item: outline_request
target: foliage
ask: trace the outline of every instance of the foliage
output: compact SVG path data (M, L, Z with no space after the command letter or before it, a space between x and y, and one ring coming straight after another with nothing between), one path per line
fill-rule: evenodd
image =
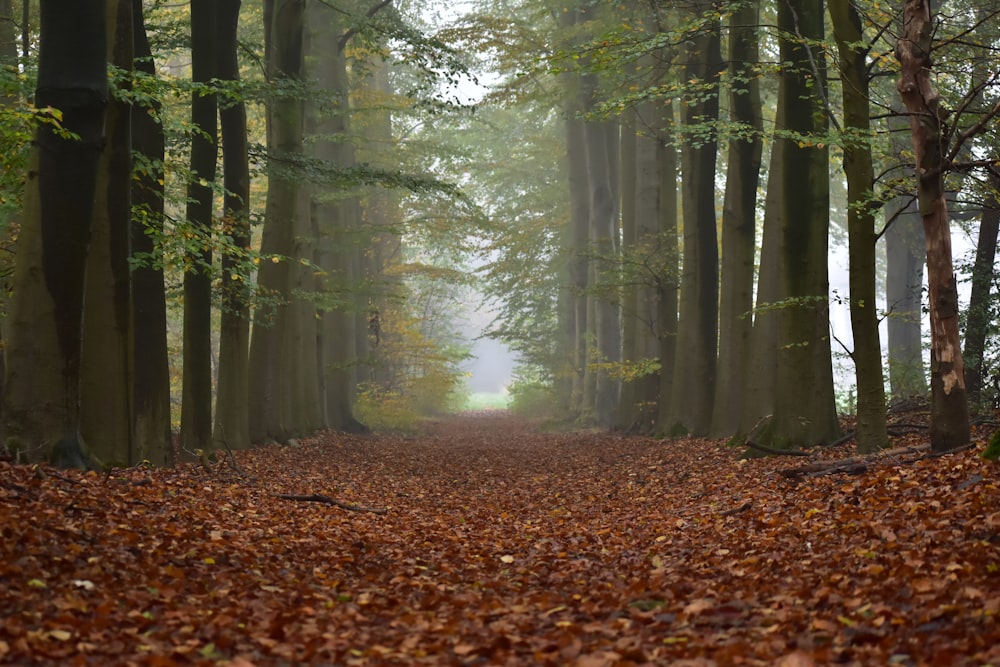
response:
M511 413L521 418L542 422L557 422L565 420L568 416L563 413L558 395L551 384L535 380L519 379L511 384L509 388L510 397L509 406Z
M355 411L358 419L374 430L412 431L421 419L457 410L463 403L464 376L458 366L468 355L468 351L440 317L417 317L411 310L415 301L393 305L377 313L377 332L372 332L369 342L374 346L370 379L361 383ZM438 330L428 329L428 325L436 325Z
M905 465L887 457L860 474L790 480L776 473L788 460L739 461L737 453L705 439L671 442L579 432L539 435L514 418L466 418L437 428L430 438L325 436L241 453L207 471L197 464L159 470L141 466L100 475L0 463L1 607L8 611L0 637L0 663L21 665L106 664L227 664L233 667L336 664L454 665L467 663L601 665L647 664L808 666L822 664L988 665L1000 662L996 549L990 540L1000 527L1000 469L971 451ZM388 510L383 516L279 498L276 494L322 494L347 504Z

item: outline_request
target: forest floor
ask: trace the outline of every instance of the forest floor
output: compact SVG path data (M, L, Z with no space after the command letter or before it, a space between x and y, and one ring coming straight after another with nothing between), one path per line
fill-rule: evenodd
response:
M982 441L969 451L933 458L891 456L850 474L788 477L780 471L809 460L785 457L744 461L718 441L683 439L668 441L594 433L544 433L502 413L480 413L433 424L422 437L324 435L293 445L238 453L236 466L221 461L211 473L197 465L84 474L0 463L0 665L574 665L585 667L624 665L1000 665L1000 465L981 460ZM384 514L284 497L280 494L324 497ZM822 451L825 459L852 454L847 445Z

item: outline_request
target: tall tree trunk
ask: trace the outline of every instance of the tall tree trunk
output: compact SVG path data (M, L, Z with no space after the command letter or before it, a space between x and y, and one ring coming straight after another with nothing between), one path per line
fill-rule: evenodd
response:
M886 407L878 315L876 307L876 204L873 192L874 170L872 158L868 71L864 48L861 16L849 0L830 0L829 9L840 57L839 61L844 105L844 166L848 190L849 271L850 307L854 349L852 354L857 384L857 443L861 452L873 452L887 446Z
M364 432L367 428L354 418L352 406L356 381L354 370L358 359L356 317L357 305L354 300L360 280L356 262L359 254L358 231L360 224L356 193L343 191L346 186L327 184L313 189L310 202L311 232L317 243L316 261L325 274L320 288L325 300L316 314L319 319L318 353L326 421L330 428L350 432ZM350 133L350 91L346 59L341 42L345 29L337 11L321 4L310 6L307 19L309 76L323 92L327 103L318 108L313 104L310 109L311 154L331 168L348 170L355 166L355 152ZM367 346L367 336L360 336L361 341Z
M192 130L190 163L192 180L188 185L187 219L194 242L187 252L184 282L183 367L181 438L183 446L190 451L212 449L212 423L211 244L214 198L211 183L215 180L218 151L217 134L217 95L196 91L192 94L191 109ZM191 0L192 79L194 83L206 83L216 75L217 60L215 54L217 23L216 0Z
M659 174L658 229L657 242L662 261L658 263L656 280L658 335L660 366L660 377L656 429L659 433L667 433L672 426L669 422L674 383L674 372L677 350L677 328L679 283L678 220L678 194L677 190L678 170L677 148L674 143L674 110L671 101L666 101L663 106L657 150L657 163Z
M687 45L687 62L684 74L685 81L696 82L699 88L683 108L685 129L696 128L697 140L686 140L682 147L682 169L684 244L679 320L677 340L678 349L673 381L674 388L671 405L671 430L679 428L696 435L706 435L710 427L714 394L718 328L718 243L715 210L715 184L717 141L715 129L704 125L719 119L718 85L722 67L720 29L717 21L702 17L702 13L709 9L709 3L695 3L695 19L706 21L700 31Z
M617 240L617 209L615 202L614 162L609 151L609 134L617 132L618 123L610 121L592 122L586 124L587 169L591 196L590 213L590 239L593 256L591 263L591 275L596 289L590 296L592 311L595 354L592 359L594 382L594 417L598 426L609 427L613 421L615 407L618 401L618 384L609 371L609 365L620 361L620 321L617 295L619 283L620 252Z
M823 54L815 52L824 37L824 14L822 4L811 0L791 0L778 6L778 24L784 35L780 42L781 62L786 63L779 86L783 89L784 121L795 139L783 138L776 143L775 150L782 151L783 168L780 195L782 288L785 301L780 311L779 342L775 412L768 440L773 446L782 447L829 442L838 435L838 427L834 396L829 327L828 273L829 177L828 149L822 140L827 131L823 99L826 83Z
M970 405L977 410L984 409L982 392L984 384L986 339L993 319L992 312L991 286L995 275L994 265L1000 228L1000 200L997 195L1000 190L1000 177L992 171L989 175L990 192L986 199L981 217L971 282L971 291L966 326L963 356L966 362L965 375Z
M250 354L250 435L253 443L274 439L282 442L295 433L302 425L294 423L294 391L292 376L297 372L302 341L294 329L299 326L291 298L293 279L290 261L278 260L278 256L293 257L295 252L295 235L303 214L298 179L287 163L295 164L303 152L302 100L284 92L271 100L268 109L268 138L270 159L267 200L261 252L277 261L266 260L261 263L258 280L259 288L269 300L258 305L254 315ZM303 72L303 3L299 0L266 0L265 11L268 76L274 84L281 78L299 80Z
M223 255L220 289L222 302L219 351L219 367L214 432L214 440L236 449L249 446L248 381L250 276L246 253L250 245L249 201L250 189L246 109L244 101L228 101L220 105L219 114L223 157L224 189L222 233L230 239L230 250ZM222 80L235 82L240 80L237 37L241 0L218 0L217 76Z
M105 122L106 143L98 167L91 241L87 268L81 375L81 433L96 457L102 461L119 465L131 465L139 460L132 446L131 309L129 246L131 215L132 150L130 106L123 101L114 101L109 105ZM118 67L130 70L133 60L133 28L131 0L107 0L108 61Z
M969 410L960 344L958 291L953 268L949 220L944 188L944 154L946 140L942 134L944 111L931 77L931 63L933 19L929 0L904 0L904 31L897 44L896 50L901 66L898 90L909 115L916 165L917 198L925 232L928 276L931 337L931 389L932 399L930 437L933 450L937 452L950 450L968 443L970 436Z
M631 254L638 251L637 244L638 237L636 212L637 204L637 156L636 115L634 110L628 110L623 116L621 124L621 178L622 184L621 211L623 274L622 303L622 360L626 367L637 362L637 337L640 324L638 320L638 278ZM621 385L621 392L615 419L615 428L622 430L630 429L637 416L637 407L635 379L626 374Z
M720 297L719 351L712 421L711 434L715 437L731 436L739 430L743 407L745 378L748 365L750 339L752 330L753 284L755 252L757 192L762 155L762 138L763 126L759 80L750 70L758 63L757 26L759 22L759 7L751 2L739 6L730 18L729 63L732 81L747 80L744 88L734 88L730 94L730 121L740 124L739 134L729 139L727 176L723 210Z
M39 66L35 103L38 108L52 107L63 111L61 126L79 138L62 137L48 124L39 125L26 191L24 222L19 240L6 350L7 370L2 415L6 443L36 460L49 453L58 464L86 466L86 453L80 433L80 372L84 281L99 159L104 138L104 123L108 94L104 0L80 0L70 3L42 0Z
M169 361L167 343L165 284L161 260L162 252L158 243L163 233L164 207L163 163L165 146L163 129L157 118L160 106L159 102L151 102L149 107L138 106L132 114L132 148L150 168L141 171L132 182L133 215L131 225L131 246L133 255L147 258L132 271L132 302L133 434L136 460L147 460L156 465L172 464ZM155 67L146 33L142 9L142 0L131 0L135 51L135 70L149 76L155 76Z
M924 395L927 389L923 359L923 346L921 332L924 260L925 243L922 222L912 195L908 194L894 197L885 205L886 287L888 366L891 395L897 399ZM892 153L898 155L903 153L907 142L902 140L901 129L892 128Z
M775 392L777 381L779 312L776 305L782 298L781 216L780 195L784 169L783 154L776 146L783 140L777 132L784 131L783 92L779 87L775 125L776 132L771 141L764 209L764 215L754 312L744 379L739 432L749 434L773 416L775 408Z

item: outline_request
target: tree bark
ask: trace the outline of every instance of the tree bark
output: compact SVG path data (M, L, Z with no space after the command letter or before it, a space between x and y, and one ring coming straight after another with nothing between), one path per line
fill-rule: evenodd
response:
M80 138L61 137L49 123L38 126L36 144L26 188L24 222L19 240L6 350L7 363L3 413L5 442L35 461L50 453L62 464L83 466L89 463L80 433L80 374L84 280L99 159L104 138L104 121L108 96L104 0L80 0L70 3L43 0L41 7L39 66L35 103L38 108L50 107L62 111L62 127Z
M81 379L81 432L91 451L100 460L118 465L132 465L138 461L132 440L131 281L129 262L129 236L131 220L132 145L131 132L131 108L127 102L113 101L107 111L105 125L106 142L98 168L91 242L87 267ZM128 70L133 62L133 27L131 0L107 0L108 61L118 67Z
M232 448L243 448L250 445L248 405L250 268L246 254L250 246L249 200L250 192L246 107L244 101L226 101L219 106L220 131L222 142L224 188L222 234L229 238L228 249L221 258L222 274L219 288L222 302L219 345L219 365L214 430L214 441ZM235 82L240 80L237 35L241 0L217 0L218 13L217 74L220 80Z
M133 181L131 194L134 211L131 224L131 251L134 256L145 258L132 270L132 301L133 433L136 460L147 460L156 465L172 464L170 382L167 337L165 286L162 264L162 251L158 243L163 233L164 207L163 163L165 147L163 128L157 119L160 105L154 101L149 108L138 106L132 114L132 148L148 166L138 173ZM141 0L131 0L135 51L135 70L149 76L155 76L155 68L144 24Z
M677 350L677 328L679 283L678 214L678 194L677 190L678 170L677 150L673 139L674 123L674 111L672 102L667 101L662 110L662 121L657 149L657 163L659 172L658 237L662 259L657 268L656 284L660 377L656 431L666 434L670 428L670 409L674 387L674 372Z
M953 268L949 220L944 188L944 111L931 77L931 63L933 19L929 0L905 0L904 5L904 32L897 44L896 51L901 67L898 89L909 116L916 166L917 200L925 232L928 275L931 342L931 391L932 397L930 439L934 452L946 451L968 444L970 436L969 410L960 344L958 290Z
M1000 230L1000 203L997 193L1000 188L1000 177L991 172L989 178L991 192L987 197L981 217L971 282L971 291L966 326L963 356L966 362L965 374L970 406L982 412L987 406L983 404L983 393L985 366L984 359L987 335L992 322L991 286L994 276L994 265L997 249L998 234Z
M758 62L757 31L759 7L747 2L735 11L730 20L730 65L733 82L748 79L743 88L734 88L730 95L730 121L740 124L739 135L729 137L728 170L723 210L720 298L719 350L717 371L720 381L716 382L711 431L713 437L731 436L739 430L752 329L753 286L755 254L757 193L762 155L763 124L759 81L756 75L748 70Z
M192 133L190 163L192 180L188 185L187 223L190 227L184 281L183 372L181 430L182 445L190 451L201 449L207 451L212 448L212 394L211 275L214 196L211 184L215 179L218 153L217 128L217 95L196 91L192 94L191 107ZM191 0L192 82L204 84L216 75L217 60L215 53L217 22L215 0Z
M722 70L720 27L717 20L702 19L701 12L708 9L708 3L695 3L695 19L705 21L698 34L688 44L684 80L697 83L701 89L692 93L684 108L684 131L694 133L682 144L682 170L684 245L676 360L670 414L671 430L683 430L695 435L706 435L711 425L717 355L719 266L715 195L717 136L714 128L704 125L719 119L719 80Z
M863 42L861 17L849 0L829 0L829 10L840 56L839 63L844 104L844 167L848 189L849 270L850 310L854 349L852 355L854 363L857 388L857 442L861 452L874 452L887 446L886 407L878 314L876 308L876 242L875 221L877 205L873 194L874 170L872 158L868 71Z
M824 142L827 126L823 97L826 84L823 54L816 45L824 39L824 15L822 4L809 0L789 0L778 5L778 25L782 32L780 56L783 67L780 84L783 120L792 137L781 138L774 144L783 163L779 189L781 228L782 303L778 314L779 330L774 416L765 444L778 448L828 442L836 438L839 432L835 405L829 327L828 244L829 206L829 151Z

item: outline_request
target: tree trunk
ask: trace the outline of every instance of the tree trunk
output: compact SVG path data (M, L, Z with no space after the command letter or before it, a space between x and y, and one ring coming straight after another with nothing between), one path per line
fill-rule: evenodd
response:
M61 127L80 138L60 137L48 123L39 126L26 190L24 222L19 240L6 350L7 366L3 411L5 444L22 452L35 461L49 454L57 464L87 466L85 447L80 436L80 372L84 281L99 159L104 138L104 121L108 95L104 0L80 0L70 3L42 0L38 83L34 102L39 109L49 106L63 111Z
M891 396L898 399L924 395L927 390L925 375L921 329L925 240L921 221L912 194L893 197L885 206L885 219L888 226L885 233L886 257L886 298L888 345L888 366ZM893 129L893 154L902 154L905 146Z
M165 150L163 128L156 118L160 105L153 101L148 109L138 105L132 116L132 148L151 167L140 172L132 182L133 216L131 226L131 246L133 255L146 258L132 271L132 301L133 433L136 461L148 460L155 465L172 464L169 360L167 346L165 283L162 266L162 251L158 243L163 234L164 192L162 164ZM132 0L132 13L135 50L135 70L149 76L155 76L155 69L144 25L141 0Z
M662 261L658 263L656 280L660 375L656 430L661 433L669 432L670 408L674 386L673 381L677 347L677 329L679 276L678 227L678 195L677 191L678 169L677 150L673 139L674 113L672 102L667 101L662 110L662 122L657 150L657 163L659 172L658 239Z
M784 301L779 312L779 339L775 411L766 443L777 448L829 442L838 436L838 427L834 396L829 327L828 246L829 205L829 152L823 141L827 128L822 92L826 85L823 53L815 53L824 38L824 15L822 4L809 0L791 0L778 6L778 24L784 35L780 42L781 62L786 63L781 77L783 120L794 138L782 138L774 144L783 162L780 182L782 294Z
M91 242L87 267L81 378L81 434L98 460L119 465L131 465L139 461L132 446L131 311L129 244L131 213L132 151L130 105L124 102L114 100L108 108L105 124L106 143L100 160L96 188ZM118 67L128 70L133 62L133 27L131 0L107 0L108 61Z
M293 257L295 252L295 235L303 214L298 180L291 167L301 157L303 149L302 101L291 95L278 95L270 103L268 109L268 151L270 157L267 200L261 250L266 259L261 263L258 279L259 288L268 299L255 309L250 354L250 435L253 443L272 439L284 442L303 425L295 423L293 376L298 373L301 337L294 329L300 327L291 298L293 279L291 263L278 257ZM268 75L273 83L280 78L299 80L303 72L303 3L299 0L268 0L265 5Z
M735 11L730 20L730 65L734 82L747 77L745 88L732 90L730 96L730 121L740 124L739 136L729 138L728 170L723 211L720 298L719 350L713 412L711 432L713 437L731 436L739 430L752 329L753 285L755 253L757 192L762 155L762 139L763 125L759 79L749 70L758 63L757 26L759 22L759 7L748 2Z
M857 387L857 442L861 452L874 452L887 446L886 409L878 313L876 307L876 243L875 228L876 204L873 193L874 173L871 145L868 69L864 50L861 17L849 0L829 0L830 14L840 57L839 62L844 103L844 167L848 189L849 270L850 308L854 348L852 356L854 362Z
M585 127L589 184L591 194L590 215L590 241L592 250L591 271L595 291L589 297L593 311L593 327L595 352L591 365L594 377L594 418L597 424L603 427L611 426L618 399L618 382L610 372L610 365L620 362L620 317L618 313L618 298L620 257L617 236L617 208L615 202L615 184L613 159L609 149L609 133L617 133L617 123L610 121L597 122L591 121Z
M698 34L688 43L684 80L690 82L695 81L702 87L684 107L685 131L696 129L697 140L687 139L682 146L682 169L684 246L676 361L670 414L671 430L683 430L696 435L707 435L711 424L717 353L719 268L715 187L717 144L715 129L703 125L719 118L718 83L722 68L720 28L716 20L702 19L700 12L707 9L707 3L694 3L699 13L695 18L707 21Z
M623 116L621 124L621 178L622 182L621 213L623 272L622 305L622 362L627 365L622 369L627 371L628 366L637 362L637 337L640 324L638 320L638 288L639 278L636 274L632 254L638 252L637 241L638 237L636 213L638 190L636 161L637 157L636 114L634 110L627 110ZM637 418L636 382L626 371L621 384L621 392L615 419L615 428L627 431Z
M985 370L984 357L987 335L993 321L992 312L991 286L995 275L994 268L1000 224L1000 204L997 193L1000 188L1000 177L991 172L989 178L991 191L984 204L978 235L974 265L972 270L970 299L967 317L963 357L966 362L965 375L970 405L978 411L984 411L987 406L983 404L983 391Z
M933 21L929 0L905 0L904 5L904 32L896 46L901 68L898 89L909 116L916 166L917 198L925 232L928 276L931 337L931 390L932 398L930 439L934 452L945 451L968 444L970 436L969 411L960 343L958 291L953 268L948 210L945 197L943 153L946 141L942 134L944 110L940 105L939 95L933 86L931 60Z
M191 234L187 253L184 282L183 371L181 430L182 445L189 451L212 449L212 424L211 245L214 199L211 183L215 180L218 151L217 138L217 96L196 91L192 94L191 109L192 133L190 162L192 179L188 186L187 222ZM216 4L214 0L191 0L192 78L194 83L206 83L216 75L215 43L217 27Z
M229 240L229 250L223 255L220 287L222 307L221 312L218 377L214 432L214 440L233 448L243 448L249 445L248 389L250 272L246 252L250 246L249 200L250 190L246 109L244 101L228 101L220 105L219 112L223 156L224 188L222 232ZM241 0L217 0L218 13L217 74L220 79L235 82L240 80L237 37Z
M319 319L319 335L317 343L320 377L327 426L340 431L363 432L368 429L354 417L352 406L356 382L354 369L358 358L355 296L360 278L356 262L359 254L358 229L360 224L356 193L343 191L353 185L323 184L312 190L310 203L311 233L317 242L316 261L324 273L319 290L325 296L316 314ZM327 104L310 106L311 153L329 168L348 170L356 165L355 151L350 135L350 92L346 57L340 44L345 28L337 12L321 4L310 6L306 23L309 28L307 62L316 63L309 68L309 77L322 91ZM367 335L360 338L367 348Z

